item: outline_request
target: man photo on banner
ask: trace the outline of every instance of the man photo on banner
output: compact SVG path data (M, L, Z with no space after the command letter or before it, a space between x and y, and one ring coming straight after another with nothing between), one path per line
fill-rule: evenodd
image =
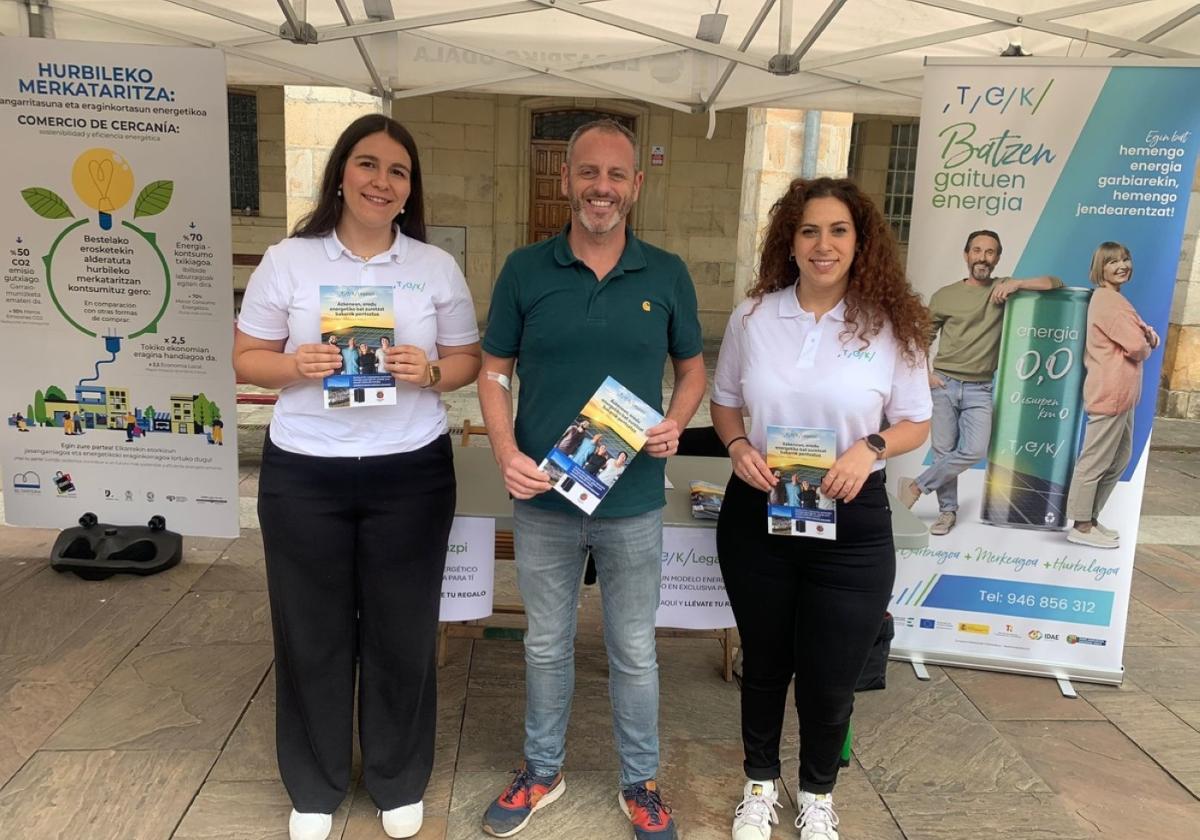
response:
M484 813L482 830L495 837L510 837L523 829L536 812L562 796L565 740L574 685L574 643L579 589L588 550L595 559L601 590L615 738L620 760L620 803L638 840L675 840L675 822L659 791L658 680L654 624L660 598L665 458L677 452L679 435L700 403L706 384L695 290L683 260L636 238L625 222L642 184L636 137L617 122L604 120L582 125L568 142L560 185L572 208L569 224L556 236L510 254L495 285L484 344L484 363L478 386L482 411L497 463L512 497L518 582L528 621L525 637L526 694L524 759L514 777ZM585 515L552 489L551 478L537 464L555 444L577 446L572 457L580 466L606 446L595 428L562 436L601 382L610 376L661 412L663 367L670 358L676 383L664 421L646 430L646 444L592 516ZM520 396L514 425L509 384L515 368L521 377Z
M945 535L956 525L958 506L957 477L985 457L991 435L993 402L993 379L998 362L1006 300L1016 291L1043 291L1063 287L1061 279L1048 275L1022 279L992 276L1003 252L999 234L987 229L970 232L963 250L968 276L937 290L929 301L934 337L941 335L929 378L933 401L931 444L934 462L916 478L899 478L896 496L910 509L923 494L936 491L940 513L930 529L932 535Z

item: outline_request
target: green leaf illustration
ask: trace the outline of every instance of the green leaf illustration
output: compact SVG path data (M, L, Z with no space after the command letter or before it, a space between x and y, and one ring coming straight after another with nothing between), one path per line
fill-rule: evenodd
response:
M141 191L136 200L134 218L156 215L164 211L170 203L173 193L173 181L159 180L149 184Z
M21 190L21 194L23 198L33 211L40 216L49 219L74 218L73 214L62 198L52 191L44 188L32 187Z

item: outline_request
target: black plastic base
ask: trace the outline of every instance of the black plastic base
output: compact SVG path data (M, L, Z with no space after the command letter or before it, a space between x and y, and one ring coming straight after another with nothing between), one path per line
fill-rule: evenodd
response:
M146 526L118 526L99 522L93 513L85 513L80 519L80 526L66 529L60 533L54 544L51 554L51 567L59 572L73 572L86 580L103 580L117 573L147 575L164 571L178 564L182 556L182 538L180 534L165 529L165 518L154 515Z

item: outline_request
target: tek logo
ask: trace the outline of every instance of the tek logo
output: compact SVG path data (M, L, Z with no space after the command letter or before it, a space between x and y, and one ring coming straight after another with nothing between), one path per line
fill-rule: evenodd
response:
M944 105L943 114L954 108L966 109L967 113L974 114L978 110L998 110L1002 115L1012 108L1016 110L1026 110L1031 114L1036 114L1054 84L1054 79L1052 78L1042 85L1012 85L996 84L984 86L968 85L957 85L949 101Z

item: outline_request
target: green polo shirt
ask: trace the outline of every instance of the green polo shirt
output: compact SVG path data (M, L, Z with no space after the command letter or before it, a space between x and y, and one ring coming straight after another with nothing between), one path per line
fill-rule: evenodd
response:
M494 288L483 348L490 355L515 359L520 391L514 432L519 450L540 463L607 376L612 377L662 413L662 383L667 356L681 360L701 354L702 342L695 291L685 264L679 257L641 241L627 228L625 248L615 268L601 280L572 252L567 239L568 226L558 236L514 251L507 259ZM639 453L596 509L595 517L624 517L658 509L664 505L664 460ZM574 512L579 510L553 490L531 500L539 508Z

